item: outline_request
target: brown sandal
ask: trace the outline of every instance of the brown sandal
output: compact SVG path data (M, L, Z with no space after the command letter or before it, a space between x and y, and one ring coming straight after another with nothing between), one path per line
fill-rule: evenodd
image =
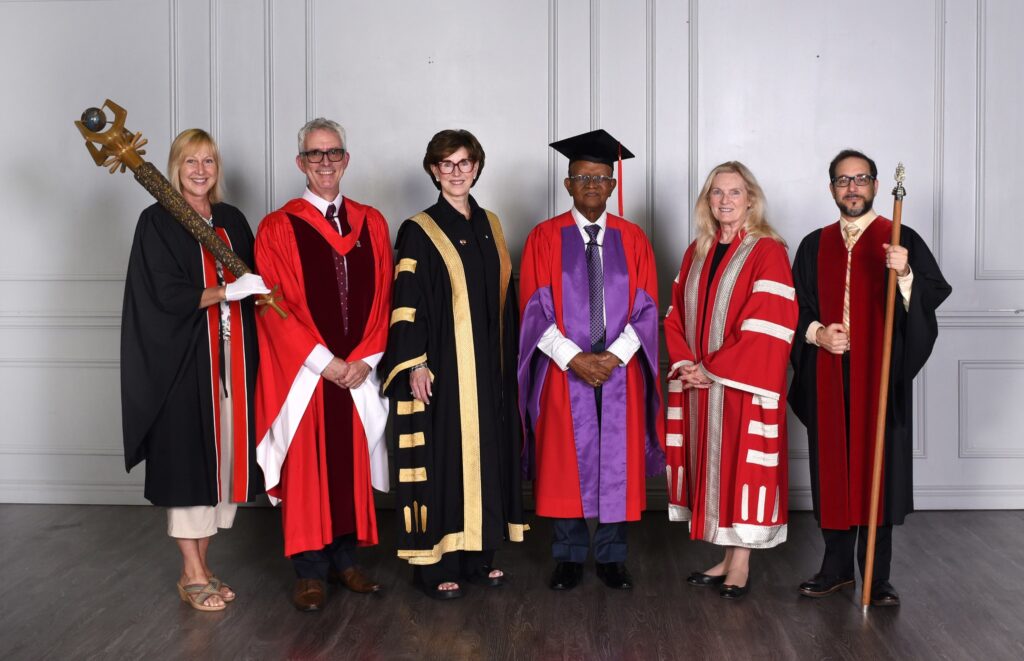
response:
M225 603L229 603L233 601L237 598L237 594L232 587L215 576L210 576L209 581L219 593L222 599ZM222 590L226 590L231 593L230 597L226 596Z
M195 584L183 585L179 582L177 585L179 595L182 601L188 604L193 608L200 611L209 612L220 611L226 609L226 603L216 606L208 605L206 602L213 596L217 596L223 600L218 588L217 589L211 581L205 584Z

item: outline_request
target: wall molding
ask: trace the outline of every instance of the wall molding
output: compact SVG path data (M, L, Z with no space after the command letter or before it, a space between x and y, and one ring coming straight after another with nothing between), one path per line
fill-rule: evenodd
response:
M1013 459L1024 458L1024 443L1020 447L990 448L980 448L973 445L970 439L970 430L968 398L969 393L968 378L971 371L995 370L1000 371L1019 370L1024 371L1024 360L958 360L958 422L957 437L958 457L962 459L972 458L991 459Z
M976 112L976 171L975 194L975 274L975 280L1015 280L1024 279L1024 269L993 269L986 266L985 258L986 240L986 214L985 163L987 112L986 92L987 84L987 0L978 0L977 15Z
M308 121L316 117L316 46L315 13L315 0L306 0L305 7L305 54L306 102L306 120Z
M942 262L942 201L944 185L945 121L946 29L946 0L939 0L936 4L935 27L935 65L936 71L934 96L935 100L934 117L935 131L933 149L933 207L932 240L934 257L941 268Z
M180 109L180 97L178 79L179 62L178 35L177 25L178 21L178 0L168 0L169 44L169 65L170 121L170 138L168 144L172 143L178 132Z
M953 310L937 313L937 321L939 328L982 328L995 329L1013 327L1024 327L1024 309L998 309L977 311L965 310Z
M121 324L121 313L117 311L83 312L37 312L27 313L0 311L0 329L73 329L90 328L119 329Z
M34 273L0 273L0 282L125 282L125 273Z
M699 0L689 0L688 11L688 44L689 48L688 61L688 92L689 100L688 109L689 115L688 140L688 169L689 191L686 220L686 246L692 242L693 236L692 220L690 214L699 190L698 172L697 168L699 153L698 133L699 107Z
M0 369L8 368L13 369L17 368L34 369L67 368L90 369L120 369L120 359L87 358L0 358Z
M645 206L646 210L645 227L649 242L653 246L656 242L655 232L656 228L656 144L657 122L656 91L656 41L657 35L656 0L646 0L645 7L645 98L646 107L645 117L646 129L645 134L646 166L645 189Z
M273 137L275 124L274 117L274 48L273 32L274 18L274 0L264 0L263 5L264 29L264 104L265 112L264 116L265 128L264 144L265 154L264 168L265 182L265 209L270 210L275 209L275 179L274 174L275 154Z
M123 457L124 451L122 447L115 448L91 446L87 447L74 447L50 445L0 445L0 455L17 455L28 456L39 455L46 456L50 455L73 456L110 456Z
M590 114L590 130L601 128L601 116L600 109L601 105L600 92L601 88L600 73L600 49L601 45L600 22L600 0L590 0Z
M548 143L554 142L557 138L558 100L558 7L557 0L548 0L548 14L549 18L548 33ZM554 217L555 213L557 188L555 184L555 175L557 164L557 155L555 150L548 148L548 176L547 180L548 190L548 218Z

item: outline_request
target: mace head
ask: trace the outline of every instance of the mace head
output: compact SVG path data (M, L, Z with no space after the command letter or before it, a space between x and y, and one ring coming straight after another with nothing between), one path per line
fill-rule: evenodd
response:
M81 119L82 124L91 131L98 132L102 130L107 125L107 119L105 114L102 109L95 107L91 107L82 112Z
M897 200L902 200L906 193L905 189L903 185L906 177L906 173L905 168L902 162L899 162L896 168L895 175L896 186L894 188L892 193Z

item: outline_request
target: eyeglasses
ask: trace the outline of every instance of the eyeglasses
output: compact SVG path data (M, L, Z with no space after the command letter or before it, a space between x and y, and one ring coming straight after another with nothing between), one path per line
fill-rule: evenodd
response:
M569 180L584 187L594 184L599 186L611 183L615 181L614 177L612 177L601 175L577 175L568 177Z
M310 150L299 153L310 163L319 163L323 161L325 154L330 162L339 162L344 158L346 151L344 148L334 148L327 150Z
M852 176L848 176L844 175L831 178L831 183L838 188L845 188L851 185L852 183L859 187L866 186L875 180L877 177L867 174L859 174Z
M461 173L468 173L473 169L475 162L468 159L463 159L456 163L449 160L443 160L436 164L442 174L449 174L454 173L456 166Z

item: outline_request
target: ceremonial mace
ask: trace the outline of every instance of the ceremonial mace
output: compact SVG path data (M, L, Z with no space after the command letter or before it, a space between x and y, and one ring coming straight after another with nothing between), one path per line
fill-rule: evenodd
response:
M237 277L253 272L220 238L210 225L192 208L155 166L143 159L145 151L140 148L147 144L141 133L132 133L124 128L127 111L108 99L102 104L113 113L114 119L108 130L101 132L108 123L106 115L101 108L92 107L85 110L75 124L86 142L86 146L97 166L108 167L112 175L119 167L122 174L127 168L132 170L135 179L194 237L222 264ZM273 286L269 294L257 296L256 305L272 307L282 318L287 318L287 313L277 305L278 286ZM265 307L259 311L262 316L267 311Z
M882 348L883 347L878 390L878 409L876 422L866 560L863 577L862 596L861 602L862 610L866 613L870 604L873 578L875 547L876 543L882 467L883 463L885 431L890 374L897 274L893 268L888 272L886 308ZM890 245L898 247L900 240L902 202L906 193L903 184L905 177L905 169L901 161L897 166L895 174L896 185L892 192L894 197L892 225Z

